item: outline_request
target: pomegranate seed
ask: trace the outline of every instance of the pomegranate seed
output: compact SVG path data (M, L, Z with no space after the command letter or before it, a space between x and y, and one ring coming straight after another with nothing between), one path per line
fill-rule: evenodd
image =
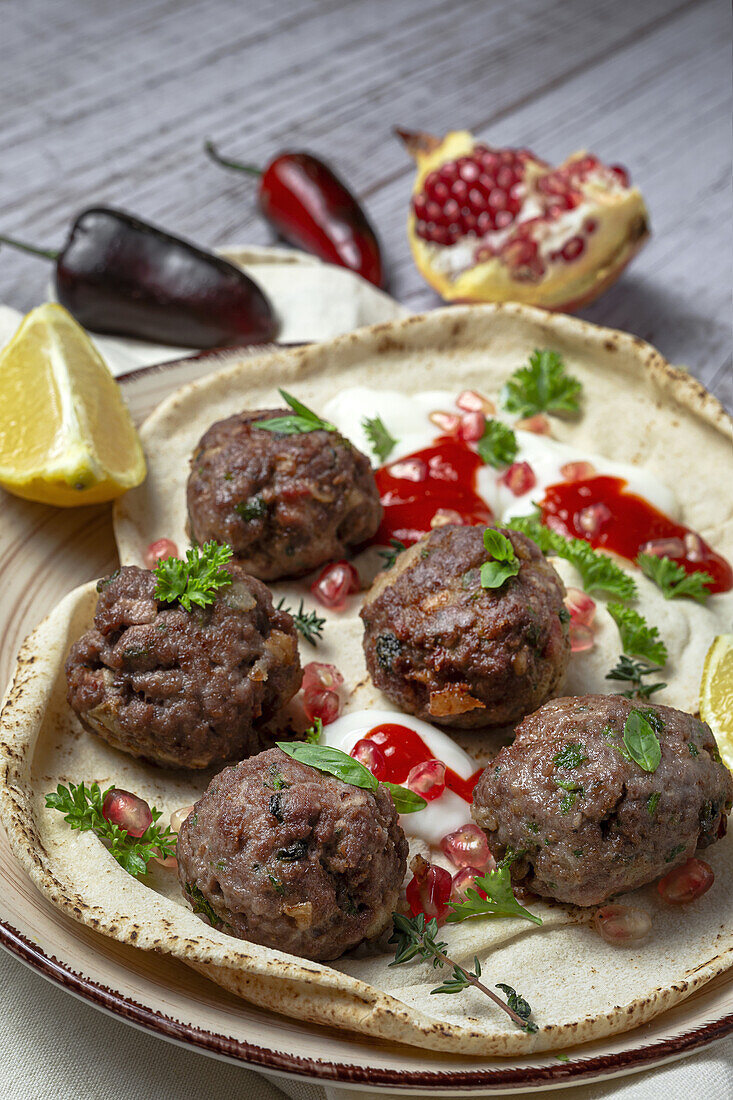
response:
M569 626L569 636L571 648L571 653L583 652L591 650L594 646L595 642L593 631L588 625L576 622L571 619Z
M477 216L469 210L467 212L464 209L462 219L463 232L467 235L475 231L477 227L478 221Z
M529 431L535 434L550 436L551 432L551 427L549 419L544 414L540 413L527 418L519 420L515 423L515 428L520 430Z
M653 555L661 557L680 558L684 556L685 552L685 545L681 539L674 537L665 539L653 540L646 542L639 547L639 552Z
M595 616L596 604L594 600L583 591L577 588L571 587L567 589L564 602L573 622L587 626L591 625Z
M468 184L463 179L459 178L451 185L451 193L453 196L461 206L465 203L469 189Z
M106 820L135 837L141 837L152 823L152 815L148 802L123 789L112 789L103 801L102 814Z
M588 506L582 509L575 515L574 520L577 527L585 533L592 537L598 534L603 525L611 518L611 511L602 501Z
M450 196L450 190L446 183L439 179L434 185L432 191L432 197L437 203L444 207L444 205Z
M481 872L487 869L493 870L497 866L489 849L486 836L482 829L472 823L467 823L455 831L444 836L440 842L441 849L454 865L459 868L479 868Z
M508 468L498 479L501 483L505 484L515 496L520 496L534 488L536 484L536 478L531 466L525 460L511 464Z
M342 675L335 665L317 662L310 662L305 665L303 672L302 689L304 693L309 694L325 691L337 691L345 683Z
M514 219L513 214L508 210L498 211L496 215L495 222L496 229L503 229L510 225Z
M490 150L481 154L480 159L481 165L485 172L490 173L495 173L500 165L500 159L496 152Z
M517 181L517 177L511 167L505 165L499 168L496 177L497 188L504 190L510 189Z
M713 884L715 876L713 871L709 864L697 858L689 858L687 862L671 871L657 883L657 890L661 898L668 904L677 905L692 902L708 891Z
M493 401L476 391L472 390L461 391L456 401L457 407L466 412L481 412L487 415L494 415L496 412L496 407Z
M440 411L435 411L429 414L429 420L439 428L446 434L454 434L458 429L460 422L460 417L456 414Z
M385 779L388 773L388 767L385 755L376 744L368 739L360 739L351 750L350 756L361 763L379 780Z
M685 549L685 555L688 560L692 562L698 562L702 560L704 555L704 548L701 538L696 534L692 532L688 532L684 536L683 540Z
M472 183L477 180L481 170L476 162L468 158L463 158L463 163L459 163L459 176L467 183Z
M496 186L491 192L488 197L488 203L491 208L497 211L505 209L507 207L508 201L506 191Z
M303 696L303 708L310 723L319 718L324 726L331 724L339 717L341 709L341 701L339 695L332 691L325 691Z
M178 558L178 549L175 543L169 539L162 538L150 543L145 552L144 557L144 563L147 568L152 570L161 561L171 557Z
M468 202L470 209L477 215L484 211L486 208L486 197L482 191L476 186L469 191Z
M454 875L452 880L451 901L453 902L460 903L466 899L467 891L472 888L477 890L480 896L486 899L488 896L484 890L476 887L476 879L481 876L484 872L472 866L468 866L463 868Z
M597 476L597 471L593 464L587 461L579 461L566 463L560 467L560 473L563 478L568 481L575 481L588 479Z
M415 793L419 794L429 802L438 798L445 792L445 763L436 759L431 759L415 765L408 774L406 781L406 786Z
M426 464L422 459L412 458L393 463L389 468L390 475L394 478L408 480L416 483L425 480L428 474L428 468Z
M469 412L464 414L461 420L459 428L459 433L460 438L467 442L475 442L481 439L485 430L486 420L485 415L481 412Z
M620 946L637 942L645 938L651 929L651 918L645 911L628 906L615 904L608 904L598 909L595 913L593 919L596 930L603 939L610 944Z
M419 195L414 197L413 198L412 203L414 212L417 218L424 221L426 219L427 201L424 195Z
M434 514L429 522L432 529L450 524L455 525L464 525L464 518L461 513L456 510L451 509L439 508Z
M428 919L435 917L441 922L445 917L452 890L452 877L448 871L436 865L426 864L419 876L415 875L408 884L406 891L406 898L414 917L423 912Z
M592 218L589 218L584 221L583 228L588 235L592 235L598 228L598 224L596 220Z
M617 164L610 166L609 170L614 174L623 187L628 188L630 184L630 177L628 171L624 166Z
M494 227L494 220L491 213L489 211L485 211L477 217L477 232L481 235L489 233Z
M438 171L439 176L441 180L450 186L453 183L459 178L457 165L453 162L449 162L442 165Z
M566 242L561 251L562 258L567 262L571 262L578 258L585 250L585 242L582 237L576 236Z
M310 592L325 606L334 610L342 609L346 604L348 596L360 590L360 583L359 576L354 566L344 560L328 564L316 580L310 586Z
M188 805L170 813L170 827L174 832L178 833L183 823L194 810L194 805Z

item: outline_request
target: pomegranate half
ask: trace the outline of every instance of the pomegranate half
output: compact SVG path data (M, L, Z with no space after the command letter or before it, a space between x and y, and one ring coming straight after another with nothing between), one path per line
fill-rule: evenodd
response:
M428 134L396 130L418 165L407 230L415 263L426 281L448 302L518 301L554 310L574 310L589 303L610 286L649 236L647 209L639 189L630 186L627 171L619 165L607 166L590 154L578 151L556 169L525 149L496 149L476 141L469 131L451 132L441 140Z

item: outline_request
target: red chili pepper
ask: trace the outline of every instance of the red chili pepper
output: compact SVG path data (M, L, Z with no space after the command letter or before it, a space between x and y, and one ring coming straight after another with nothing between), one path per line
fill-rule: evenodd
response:
M263 169L221 157L212 142L207 142L204 149L215 162L225 167L259 176L258 200L262 213L284 239L328 262L348 268L377 286L383 286L383 269L379 243L369 220L351 191L329 166L311 154L294 152L281 154Z

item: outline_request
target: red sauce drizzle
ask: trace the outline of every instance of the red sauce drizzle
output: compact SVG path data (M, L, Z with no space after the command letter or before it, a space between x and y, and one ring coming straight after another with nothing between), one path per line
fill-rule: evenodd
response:
M485 525L492 522L493 516L490 508L476 491L476 473L483 465L483 460L462 441L446 436L436 440L435 444L377 470L375 475L384 511L382 522L373 542L386 546L393 537L410 546L431 529L431 519L440 508L460 513L465 525Z
M412 728L397 724L386 723L373 728L364 738L376 744L385 756L389 770L385 778L389 782L400 784L404 783L410 771L415 765L435 758L421 737ZM446 766L446 787L470 804L473 796L473 790L484 769L479 769L469 778L465 779Z
M691 529L676 523L640 496L625 491L627 481L606 475L576 481L559 483L548 487L540 505L543 522L567 535L585 538L595 548L604 548L632 561L636 560L641 546L650 541L676 539L681 545L676 553L665 550L664 555L677 562L689 573L705 571L715 579L709 590L715 592L729 591L733 585L733 570L727 560L715 552ZM597 504L604 505L606 510L600 518L597 531L591 534L581 524L583 510ZM692 536L694 559L689 556L690 550L684 545L685 536Z

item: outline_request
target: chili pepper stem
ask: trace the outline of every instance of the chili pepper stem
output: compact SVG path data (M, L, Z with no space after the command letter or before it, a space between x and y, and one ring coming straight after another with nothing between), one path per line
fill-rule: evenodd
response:
M22 251L54 261L58 260L60 252L55 250L45 250L29 244L4 235L0 235L0 244L5 244Z
M209 140L204 143L204 149L207 155L216 163L227 168L245 172L260 177L262 174L262 170L252 165L248 165L241 162L225 158L220 155L213 142Z

